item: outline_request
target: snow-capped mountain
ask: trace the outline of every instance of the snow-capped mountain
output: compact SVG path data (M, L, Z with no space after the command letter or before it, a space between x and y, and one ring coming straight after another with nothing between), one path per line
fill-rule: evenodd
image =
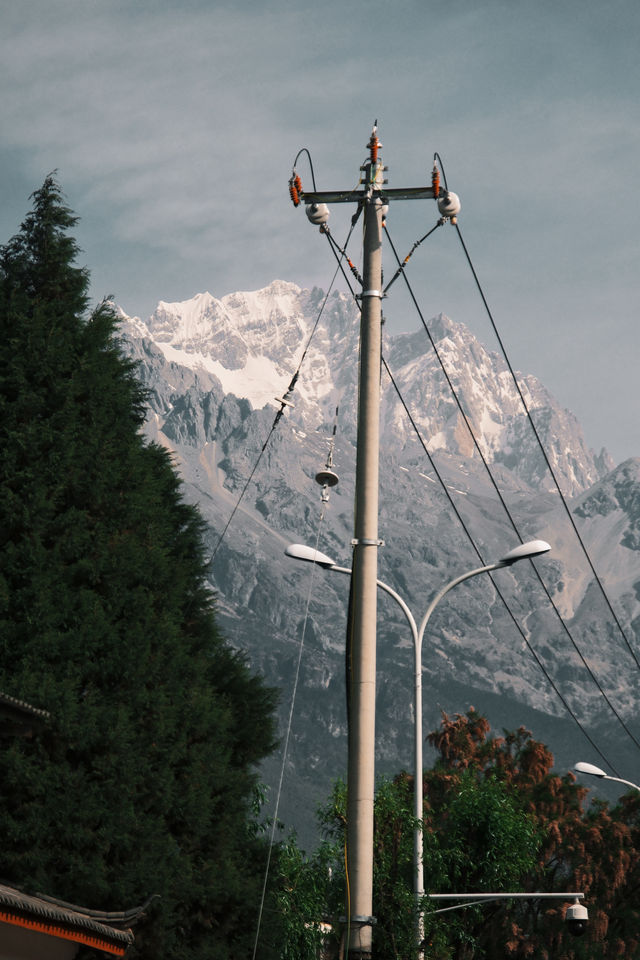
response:
M307 349L312 328L324 300L323 292L305 290L278 280L265 289L250 293L235 293L218 300L205 292L184 303L160 303L146 325L135 319L126 326L131 337L155 342L168 362L214 377L224 392L249 401L254 409L262 409L284 391L305 350L305 364L295 391L303 402L302 419L311 428L331 417L336 404L344 398L353 409L357 351L357 313L349 300L338 294L331 297L315 335ZM488 353L462 326L441 315L432 321L429 331L487 461L502 463L525 481L553 487L508 369L495 354ZM478 456L463 417L447 385L445 376L423 330L416 333L386 338L385 352L390 368L432 452L439 449L466 457ZM601 477L613 466L604 452L597 457L586 448L579 425L568 411L560 409L543 386L533 377L520 377L519 384L565 495L576 494ZM396 396L383 407L383 426L410 445L416 441L413 431ZM353 420L349 416L344 427L353 434Z
M148 434L173 450L190 498L198 502L210 530L211 576L224 632L282 692L283 716L288 716L291 674L297 659L307 607L301 682L291 741L291 798L288 809L321 800L345 764L344 649L347 578L293 562L283 555L288 542L309 542L348 566L352 526L359 318L350 300L278 281L262 290L216 298L205 292L184 303L161 303L146 323L122 316L123 346L140 363L140 375L149 392ZM478 565L478 559L450 503L449 496L485 558L493 560L518 542L505 506L524 540L543 536L554 551L536 563L555 610L528 562L496 573L495 581L519 624L519 631L488 579L484 576L456 589L432 617L425 649L425 732L437 725L439 712L484 708L495 727L528 725L557 752L574 741L584 753L584 739L558 693L581 721L600 724L605 741L617 723L585 668L584 657L620 714L632 718L640 700L637 667L617 630L567 515L509 372L501 358L485 349L463 325L441 315L428 324L438 358L425 331L384 338L383 355L399 392L382 370L380 494L380 577L400 592L420 617L434 592L456 574ZM635 644L640 615L640 461L629 461L615 469L607 454L588 450L578 423L533 376L516 375L555 477L629 640ZM384 599L379 600L378 749L381 768L411 767L412 659L410 635L400 610ZM341 478L324 507L314 476L325 463L334 429L333 466ZM273 430L280 398L291 385L285 412ZM447 486L443 491L424 446ZM442 366L460 399L456 404ZM618 754L627 748L613 735ZM558 612L571 627L567 636Z

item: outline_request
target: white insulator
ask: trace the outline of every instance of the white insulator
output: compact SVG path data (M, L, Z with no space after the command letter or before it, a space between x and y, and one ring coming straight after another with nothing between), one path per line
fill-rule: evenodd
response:
M315 478L317 483L322 486L331 487L335 486L339 481L338 475L328 467L326 467L317 473Z
M324 225L328 221L330 213L327 205L323 203L314 203L306 205L305 209L307 217L312 224L320 226Z
M447 217L454 217L460 212L461 204L458 195L452 192L446 192L443 196L438 199L438 208L442 216Z

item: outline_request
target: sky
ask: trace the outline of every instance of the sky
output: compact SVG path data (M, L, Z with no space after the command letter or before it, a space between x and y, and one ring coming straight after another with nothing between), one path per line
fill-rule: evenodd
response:
M463 203L458 223L513 367L538 376L559 401L576 415L592 448L606 447L616 463L639 454L637 373L639 328L640 6L636 0L535 0L453 0L436 4L426 0L325 0L321 3L248 0L0 0L0 244L16 233L29 205L29 196L53 169L79 222L75 229L96 301L111 294L126 313L147 319L159 300L180 301L207 290L215 296L261 288L276 278L327 290L336 268L326 241L290 203L287 186L295 157L304 146L311 154L318 190L354 187L376 118L390 187L427 185L435 151L441 156L449 185ZM447 225L422 245L412 258L407 274L426 319L441 312L465 324L492 350L497 346L454 228ZM389 209L389 233L401 257L438 219L433 201L397 201ZM421 323L401 281L383 303L389 331L414 331ZM346 240L352 208L336 204L329 223L338 242ZM306 187L312 186L305 154L296 167ZM356 261L361 252L361 235L354 233L348 252ZM386 247L385 268L389 277L396 263Z

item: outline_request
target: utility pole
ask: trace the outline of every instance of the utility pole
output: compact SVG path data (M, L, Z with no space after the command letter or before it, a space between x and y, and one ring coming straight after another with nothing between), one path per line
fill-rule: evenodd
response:
M372 947L373 914L373 821L375 777L376 620L377 602L378 503L379 426L382 310L382 247L383 216L389 199L439 198L439 181L430 187L385 190L376 121L368 144L369 156L363 167L358 189L347 191L304 191L297 176L290 181L292 199L305 202L309 219L323 229L328 217L327 203L356 202L361 206L364 220L363 285L361 296L360 351L354 531L351 596L351 678L349 698L347 805L347 871L349 892L345 937L345 955L352 960L370 960Z
M369 144L370 156L365 166L363 209L364 224L363 283L361 309L354 537L353 548L350 713L348 741L347 810L347 867L351 892L350 916L348 920L349 955L364 960L371 956L373 913L373 816L375 781L376 628L377 610L378 488L382 275L382 164L378 157L379 142L374 127Z

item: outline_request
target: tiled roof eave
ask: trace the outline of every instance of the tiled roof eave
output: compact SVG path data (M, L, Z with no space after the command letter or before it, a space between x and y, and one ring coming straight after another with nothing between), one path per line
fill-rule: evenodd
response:
M0 885L0 921L91 946L100 950L122 956L134 939L131 932L106 925L74 911L59 907L6 886Z
M50 719L50 713L45 710L37 708L26 702L18 699L3 692L0 692L0 706L12 708L28 716L45 720Z

